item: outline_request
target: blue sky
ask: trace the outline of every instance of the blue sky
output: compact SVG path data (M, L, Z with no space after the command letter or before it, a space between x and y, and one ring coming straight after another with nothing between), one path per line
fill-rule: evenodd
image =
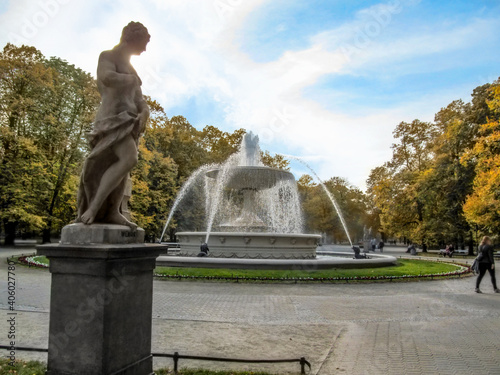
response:
M47 56L58 56L94 74L99 53L114 46L118 41L122 27L131 20L144 22L152 36L148 50L132 61L144 81L143 92L160 101L169 116L182 115L199 129L210 124L230 132L242 127L259 134L262 148L274 153L281 153L303 157L323 179L338 175L363 189L371 169L391 159L392 129L401 121L432 121L435 113L456 98L469 101L472 90L477 86L497 79L500 75L500 1L461 1L395 0L382 1L288 0L147 0L139 2L131 0L3 0L0 4L0 43L33 44ZM295 161L291 167L297 176L308 171Z

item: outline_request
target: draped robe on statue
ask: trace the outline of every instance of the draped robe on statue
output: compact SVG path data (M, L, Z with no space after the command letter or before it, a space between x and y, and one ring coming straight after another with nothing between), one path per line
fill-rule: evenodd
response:
M89 205L96 193L103 174L110 166L117 161L117 157L112 150L112 146L121 140L127 135L131 134L137 142L140 134L139 123L136 114L126 111L119 113L119 114L101 119L96 119L93 130L88 136L91 151L86 160L82 171L80 188L78 194L78 222L81 215L88 209ZM107 210L111 205L105 201L101 207L95 218L95 222L101 222L107 215ZM124 178L112 194L106 199L108 200L118 191L123 192L127 178Z

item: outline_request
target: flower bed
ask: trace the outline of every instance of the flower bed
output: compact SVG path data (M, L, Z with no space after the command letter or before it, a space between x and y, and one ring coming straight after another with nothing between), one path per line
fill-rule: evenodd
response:
M18 259L19 262L26 265L30 267L47 268L49 267L49 265L36 259L36 258L40 258L40 256L32 255L28 255L30 256L20 256Z

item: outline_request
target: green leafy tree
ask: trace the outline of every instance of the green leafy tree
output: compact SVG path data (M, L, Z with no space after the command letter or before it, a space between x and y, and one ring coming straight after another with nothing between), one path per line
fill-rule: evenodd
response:
M0 147L1 166L0 177L1 187L0 202L2 219L6 233L6 243L12 243L17 228L29 231L43 229L43 241L49 241L54 222L58 230L74 216L73 198L76 193L75 175L78 174L86 144L83 134L90 129L92 118L99 101L96 84L90 75L57 58L45 59L36 48L24 46L20 47L7 44L0 56L0 129L2 141Z
M451 241L457 246L465 243L466 238L471 239L470 227L465 219L462 208L465 198L471 191L474 174L474 168L460 163L461 158L466 150L474 145L478 126L470 121L472 106L459 100L451 103L445 108L441 109L435 116L435 122L439 130L434 147L434 156L432 165L426 172L422 183L423 193L427 202L426 208L428 237L434 242L443 245ZM470 242L470 252L473 246Z
M264 165L273 168L280 169L288 171L290 170L290 161L286 159L283 155L277 154L276 153L273 157L267 150L262 152L261 153L261 159Z
M43 177L44 155L37 147L33 141L33 131L30 120L38 116L41 111L41 104L38 100L38 96L43 96L44 91L51 91L51 71L44 66L42 54L34 48L25 46L18 48L8 43L0 54L0 214L6 234L5 244L13 244L16 232L19 225L28 230L41 229L44 224L44 219L38 209L37 197L44 194L43 189L48 187L48 183Z
M44 64L52 70L53 89L49 97L42 98L46 104L43 117L38 124L39 133L37 137L37 144L45 151L47 162L45 169L50 177L51 188L45 200L41 202L44 208L47 223L43 232L43 242L50 241L50 234L55 229L58 233L75 215L74 210L66 210L69 196L73 196L75 186L71 177L79 174L87 146L85 134L91 130L96 110L100 100L96 83L91 75L58 58L51 58Z
M422 182L423 194L428 203L426 207L427 225L427 232L432 241L442 246L446 243L452 243L463 248L468 244L469 253L473 254L474 248L473 229L464 214L464 204L468 195L472 193L476 171L475 167L477 160L470 160L466 163L462 162L474 148L479 136L479 130L487 119L491 117L492 112L488 106L488 102L491 98L490 83L478 87L473 90L471 103L465 103L460 100L454 101L437 113L435 117L435 123L438 129L434 145L432 165L426 173Z
M202 133L194 127L182 116L174 116L164 125L170 137L161 138L164 143L157 144L161 152L168 155L174 160L178 167L178 177L182 180L189 176L191 173L204 164L207 159L207 152L204 148L202 142Z
M172 143L173 131L164 110L159 103L147 97L151 113L144 136L141 140L139 146L139 157L138 164L131 173L132 183L132 193L130 204L132 219L145 230L147 239L153 241L161 236L163 225L169 210L172 205L179 186L178 167L174 160L170 155L168 147Z
M311 176L307 175L302 175L298 181L298 187L301 195L306 227L306 231L320 233L324 234L336 242L343 242L347 241L347 236L343 227L341 220L328 196L321 185L315 183ZM334 177L325 182L325 186L332 195L337 203L345 220L351 240L355 243L361 239L363 235L363 229L369 220L369 208L368 200L365 194L357 188L351 185L344 179L338 177Z
M401 122L392 133L397 142L392 145L393 153L392 159L383 166L372 170L367 182L369 194L374 203L373 211L379 212L380 217L380 227L385 233L400 237L405 237L423 244L427 239L426 211L428 204L423 183L425 176L433 158L433 148L437 130L435 124L415 120L411 123Z
M205 164L214 163L221 163L228 159L230 155L238 151L243 137L246 132L246 129L239 129L232 133L224 132L213 126L209 125L204 128L200 135L201 139L201 144L207 154Z

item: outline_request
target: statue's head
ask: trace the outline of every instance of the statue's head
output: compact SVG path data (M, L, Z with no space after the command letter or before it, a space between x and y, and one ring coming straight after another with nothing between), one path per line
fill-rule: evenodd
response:
M126 43L134 48L133 54L139 54L145 51L146 46L149 41L151 37L146 27L142 23L133 21L123 28L120 43Z

